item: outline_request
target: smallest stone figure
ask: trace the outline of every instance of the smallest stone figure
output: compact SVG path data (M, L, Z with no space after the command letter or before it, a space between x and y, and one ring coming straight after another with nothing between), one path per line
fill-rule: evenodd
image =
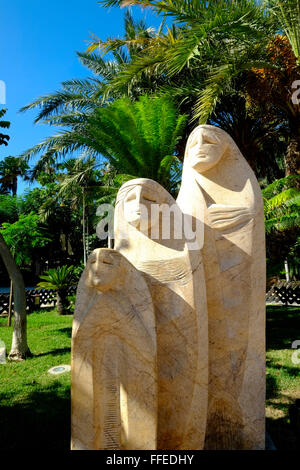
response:
M72 430L71 449L76 450L106 450L155 449L157 444L157 398L156 341L154 311L149 290L145 281L138 270L121 254L111 249L97 249L90 256L78 286L72 336Z

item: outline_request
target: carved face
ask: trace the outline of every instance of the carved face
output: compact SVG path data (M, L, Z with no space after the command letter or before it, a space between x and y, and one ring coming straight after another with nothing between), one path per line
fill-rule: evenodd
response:
M109 249L97 249L93 251L88 259L86 268L88 273L87 284L90 287L96 287L99 291L104 292L117 285L122 277L121 260L120 255L113 250Z
M159 219L159 205L163 202L157 193L151 185L136 185L129 190L124 199L124 216L127 222L134 226L139 230L146 231L158 223Z
M202 173L208 170L214 166L220 161L226 150L227 144L215 130L205 126L199 126L191 135L188 141L186 158L189 165L195 169L198 173Z

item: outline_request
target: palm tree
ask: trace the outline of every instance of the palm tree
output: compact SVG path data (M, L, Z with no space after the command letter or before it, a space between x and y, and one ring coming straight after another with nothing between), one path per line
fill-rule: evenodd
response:
M273 72L282 79L279 82L281 92L278 100L278 93L273 93L272 105L286 130L285 138L287 145L285 159L286 175L299 173L300 159L300 104L292 106L291 99L293 81L299 78L300 24L300 0L267 0L261 1L245 0L241 1L229 0L190 1L180 0L102 0L100 3L106 6L121 6L138 5L151 8L154 12L171 17L180 28L176 40L171 39L168 45L157 38L156 47L151 43L106 86L107 93L116 91L154 68L174 79L169 93L177 96L181 103L187 102L193 109L193 117L205 123L212 114L223 96L232 91L235 79L247 72L250 76L254 69ZM275 60L270 45L283 30L295 60L294 74L290 74L282 63ZM177 74L187 70L191 72L191 77L183 84L174 78ZM276 81L270 79L270 74L264 77L264 82L268 81L271 90L276 91ZM254 88L254 94L263 87L261 80ZM270 101L271 95L263 98L266 105ZM194 76L197 71L198 81ZM266 114L263 108L261 114Z
M266 4L269 10L275 17L279 23L281 29L285 34L290 44L297 61L298 66L300 66L300 0L266 0Z
M125 33L124 38L118 40L118 44L111 53L111 57L105 60L100 53L95 51L102 43L100 39L94 36L95 45L91 44L88 52L77 52L77 55L82 64L87 67L89 71L93 73L93 77L85 79L73 79L63 82L60 90L43 96L35 100L21 109L22 112L31 109L40 109L35 121L35 123L49 119L49 123L55 122L55 117L64 115L69 117L78 116L91 113L97 108L101 106L106 106L111 100L124 96L128 96L132 99L135 99L146 91L155 90L156 84L153 75L149 76L144 76L139 82L135 81L135 86L130 89L126 86L119 90L107 100L104 94L104 86L120 73L123 67L132 60L154 35L154 28L148 28L146 24L142 21L135 21L130 13L126 12L124 19L124 27Z
M101 173L97 168L96 158L84 158L71 159L66 162L64 166L67 170L67 174L61 174L60 189L58 193L58 196L62 195L70 199L72 205L82 205L82 230L83 252L84 265L86 265L89 247L89 232L88 221L89 219L88 208L90 208L94 201L101 184L100 179Z
M57 125L66 125L70 128L48 139L25 152L24 157L29 158L40 152L44 153L39 161L46 162L54 158L65 157L73 151L84 151L90 157L95 157L100 161L109 163L120 174L129 175L133 177L146 177L156 180L173 193L178 189L179 174L181 162L175 154L176 145L185 128L187 116L179 114L175 106L167 96L149 97L146 94L133 103L127 97L117 100L107 107L102 107L94 110L94 112L84 117L80 116L64 118L64 116L56 120Z
M278 117L268 120L265 119L260 110L248 109L247 96L241 91L233 91L232 93L222 96L208 122L210 124L219 126L231 136L238 146L244 156L255 173L258 179L266 179L270 184L274 179L278 179L284 176L284 172L282 169L284 162L283 156L286 151L285 136L282 129L282 122ZM236 89L243 87L236 85Z
M0 194L0 225L4 222L8 222L12 223L16 221L18 218L18 207L17 198L10 195L6 195Z
M69 266L64 265L64 266L54 269L50 269L40 276L42 280L37 286L41 288L52 289L56 291L57 297L57 310L59 315L62 315L68 313L67 309L68 305L67 298L70 287L72 287L76 285L78 281L78 277L76 272L74 266Z
M8 140L10 139L9 135L0 133L0 145L4 145L7 146L8 144ZM0 128L9 128L10 126L10 122L8 121L4 121L0 120ZM5 115L6 111L6 109L1 109L0 112L0 119Z
M114 93L125 86L129 86L143 74L149 73L154 70L173 79L169 87L170 93L175 88L175 93L183 102L191 93L193 98L194 118L205 122L214 109L219 97L228 89L234 77L238 76L242 70L247 70L256 64L266 60L265 46L276 29L273 21L266 11L261 2L228 0L189 1L181 0L103 0L99 2L105 6L121 6L138 5L151 8L155 12L171 18L177 24L176 35L168 33L162 37L158 36L146 46L140 54L126 66L106 85L106 92ZM189 80L185 82L179 79L182 73L189 74ZM107 44L106 51L112 49L111 45Z
M27 163L21 157L17 157L8 156L4 160L0 162L0 177L1 191L5 193L10 190L12 194L15 197L17 193L17 184L19 175L25 180L29 180L29 167Z
M262 190L264 201L266 234L267 240L267 257L268 265L277 271L284 266L287 280L289 280L289 273L291 270L295 272L299 271L299 246L300 238L299 234L300 220L300 196L299 183L300 177L297 175L292 175L275 181Z
M248 75L247 91L251 99L251 104L259 108L265 122L277 121L277 129L284 137L287 144L285 155L285 162L286 176L299 173L300 163L300 103L293 103L292 99L293 84L299 78L300 68L297 64L298 60L293 51L291 44L286 36L278 34L268 43L270 61L276 67L273 69L267 68L253 69Z
M300 191L297 187L299 183L300 177L295 175L294 175L276 180L265 188L262 192L264 200L266 232L269 234L275 232L283 232L289 230L299 229L300 225Z

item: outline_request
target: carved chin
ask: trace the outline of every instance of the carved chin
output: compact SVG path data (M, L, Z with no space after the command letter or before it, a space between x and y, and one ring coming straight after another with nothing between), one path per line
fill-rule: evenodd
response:
M131 218L128 220L129 224L130 224L136 228L138 228L141 222L141 221L140 217L135 217L137 218Z
M93 278L92 281L92 285L95 287L101 287L102 283L103 285L103 280L100 278Z

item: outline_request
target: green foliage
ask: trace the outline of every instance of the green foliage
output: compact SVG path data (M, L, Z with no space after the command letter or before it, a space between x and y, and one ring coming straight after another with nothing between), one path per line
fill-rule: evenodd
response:
M294 187L300 179L300 176L294 175L275 181L262 191L264 199L264 203L266 224L266 232L269 233L273 231L283 231L297 229L300 227L300 191L298 187Z
M8 222L12 223L18 219L18 201L16 196L6 195L4 195L0 194L0 224L4 222Z
M292 175L276 180L265 188L263 190L263 197L268 200L286 190L291 188L295 188L300 180L300 177L297 175Z
M13 254L18 265L30 263L33 250L37 248L46 246L50 242L50 238L46 235L39 226L39 217L35 214L31 212L30 214L26 215L21 214L18 220L13 223L6 222L2 224L0 231L3 236L5 241Z
M48 289L53 289L59 291L66 291L72 286L77 285L79 274L77 269L73 266L68 266L64 265L60 267L50 269L40 276L42 280L38 285L38 287Z
M214 109L220 97L230 86L233 78L239 75L242 70L249 70L256 64L265 62L267 55L264 48L272 34L276 31L275 23L270 17L261 2L226 0L193 1L175 0L115 1L105 0L101 2L104 6L126 6L134 4L151 8L154 12L170 17L176 25L175 35L169 33L157 35L143 50L140 54L122 68L121 72L107 84L107 91L113 93L127 85L131 86L142 74L149 73L153 70L157 70L161 76L165 75L171 79L169 86L170 94L175 87L177 96L181 96L181 101L188 99L186 91L190 82L189 90L194 89L193 95L194 117L205 123Z
M59 189L58 196L65 196L76 203L76 201L84 196L92 195L94 198L101 183L101 178L102 174L99 169L95 158L86 158L85 155L77 159L70 159L60 166L68 172L59 174Z
M289 100L274 102L275 111L270 119L263 110L263 106L249 99L249 83L253 69L275 70L284 75L280 62L271 60L270 44L275 34L285 32L297 58L299 31L299 0L240 1L232 0L103 0L101 4L107 6L129 6L133 4L148 7L163 18L158 30L149 27L142 21L135 21L127 9L125 16L125 32L123 36L103 40L94 36L87 51L78 53L79 60L93 73L93 78L68 80L62 83L60 90L42 97L22 109L38 109L36 121L58 127L58 132L24 153L25 160L38 155L33 175L44 187L28 192L17 201L17 211L28 214L33 210L54 238L50 251L43 257L53 266L59 258L61 264L75 264L81 259L82 247L90 249L97 245L97 238L90 233L97 223L96 205L105 202L113 203L119 187L127 180L137 177L147 177L156 180L176 197L181 177L183 149L187 136L195 124L193 119L219 126L231 135L258 177L268 184L276 178L276 182L264 190L268 250L271 245L280 251L279 262L289 256L289 262L299 226L299 186L291 179L279 180L288 166L287 153L293 158L293 149L287 152L291 137L296 141L299 135L297 113ZM3 216L14 222L13 207L5 209L2 204ZM167 26L166 17L174 23Z
M0 112L0 128L6 128L6 129L10 127L10 122L8 121L1 120L1 119L5 114L7 110L5 109L1 109ZM7 146L10 139L9 135L0 133L0 145L4 145Z
M30 179L29 178L29 167L27 163L20 157L15 157L9 156L0 162L0 191L4 193L11 191L12 195L16 195L17 191L17 179L19 176L26 180Z
M68 306L66 308L69 314L74 314L76 298L76 294L74 294L72 295L67 297Z
M208 122L210 124L217 125L230 134L255 173L258 179L266 178L270 184L275 178L277 179L285 175L283 170L284 164L283 158L287 147L284 135L282 135L279 121L274 120L267 121L261 113L248 106L246 97L243 91L243 80L235 81L235 89L231 93L223 96L218 103L214 112Z
M150 97L146 95L133 103L127 98L122 98L114 102L109 106L95 109L93 113L86 115L84 119L76 117L68 122L71 130L64 131L29 150L26 155L30 157L40 151L44 152L42 159L64 157L71 152L78 151L85 151L92 157L102 157L120 174L151 178L161 183L170 191L174 191L178 182L176 168L178 164L174 155L176 145L182 135L186 125L187 117L178 113L177 109L168 96Z
M267 267L268 275L272 276L276 275L282 278L285 278L284 261L288 260L289 272L291 278L298 278L300 270L299 232L300 222L300 193L299 186L300 176L296 175L292 175L287 177L276 180L262 191L264 201L265 219L265 224L267 239Z
M289 41L298 63L300 66L300 0L265 0L265 3L268 9L278 22L282 30L283 30Z

